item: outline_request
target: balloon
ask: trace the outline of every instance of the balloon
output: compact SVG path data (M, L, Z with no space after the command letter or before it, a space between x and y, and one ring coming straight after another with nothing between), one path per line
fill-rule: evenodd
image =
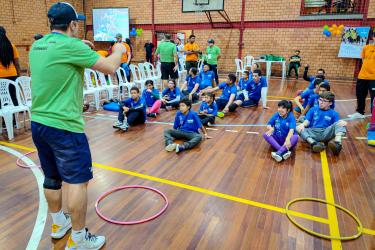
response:
M331 32L328 30L324 30L323 33L326 37L330 37L331 36Z
M342 31L345 27L344 25L340 25L338 28Z
M329 26L328 25L324 25L323 29L324 27L324 30L328 30L329 28Z
M140 29L136 29L136 32L137 36L141 36L143 32L143 30L141 27Z
M332 27L333 29L337 29L339 27L335 24L333 24Z
M136 28L133 27L130 33L129 32L130 37L131 35L132 37L137 36Z
M332 27L331 27L327 30L331 33L332 33L336 30Z

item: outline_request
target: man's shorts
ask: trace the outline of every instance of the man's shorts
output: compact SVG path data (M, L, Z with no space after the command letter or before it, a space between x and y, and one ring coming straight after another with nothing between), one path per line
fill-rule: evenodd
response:
M245 97L243 93L242 93L238 95L237 96L235 100L239 100L242 101L241 107L249 107L258 106L258 102L255 101L251 99L249 99L246 101L245 102Z
M172 63L166 62L162 62L161 65L161 79L164 80L174 79L178 79L178 70L174 71L175 64L173 61Z
M60 180L70 184L81 184L86 182L93 178L92 169L92 160L89 146L85 133L76 133L51 127L35 122L31 122L32 136L34 143L37 148L40 161L45 177L57 180Z

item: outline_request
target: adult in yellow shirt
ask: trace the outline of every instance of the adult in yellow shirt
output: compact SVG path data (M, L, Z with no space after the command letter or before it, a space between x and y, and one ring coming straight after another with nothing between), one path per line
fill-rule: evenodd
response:
M201 54L201 52L198 44L196 43L195 42L195 35L190 35L189 37L189 41L186 45L185 43L184 50L181 52L185 52L186 56L186 64L185 64L187 72L191 71L190 70L190 68L194 67L197 68L198 66L199 54Z
M367 45L363 48L361 56L362 60L362 66L358 78L356 85L356 89L357 105L356 113L348 116L354 119L361 118L365 118L364 113L365 115L366 97L370 91L371 103L371 112L373 109L373 104L375 96L375 47L374 40L372 40L372 43Z
M126 49L126 53L123 54L121 61L121 68L125 69L126 75L128 82L130 82L130 71L129 66L131 58L131 50L128 44L127 43L122 41L122 35L123 34L119 33L115 35L116 41L116 43L120 43L124 45Z
M15 45L11 44L10 40L6 37L6 30L0 25L0 78L6 79L10 80L15 81L20 74L19 55L18 51ZM18 105L16 94L16 90L14 86L10 84L9 89L10 95L14 105ZM0 105L1 108L1 102Z

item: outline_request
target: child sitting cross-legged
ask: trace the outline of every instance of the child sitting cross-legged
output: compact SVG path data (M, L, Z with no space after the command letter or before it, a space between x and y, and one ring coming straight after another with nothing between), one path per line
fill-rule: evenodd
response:
M272 158L274 158L278 162L288 159L291 155L291 149L295 147L298 141L298 136L296 133L296 121L292 111L292 101L283 100L278 103L278 112L274 114L268 123L267 126L268 131L263 134L264 139L277 151L271 153Z
M199 110L199 117L201 121L204 126L211 126L215 121L215 116L217 115L218 111L218 109L215 101L215 97L214 93L207 93L203 96L203 100Z
M206 140L212 138L208 136L206 130L202 124L196 112L191 109L192 105L191 101L187 98L183 98L180 102L179 107L180 110L176 113L173 129L165 129L164 132L166 151L170 152L175 150L176 154L185 150L190 149L198 145L202 141L202 136L198 130L201 130ZM173 143L175 139L185 141L181 145Z
M143 90L142 97L145 101L147 106L147 116L150 117L156 117L160 110L162 103L160 99L159 91L155 88L152 80L146 80L145 85L146 89Z
M326 147L324 143L328 141L328 147L330 148L334 155L338 155L342 148L342 138L346 133L346 128L347 122L339 119L339 114L331 108L331 106L335 99L334 93L327 91L320 95L319 101L319 106L311 108L307 114L304 122L297 127L297 131L301 137L311 145L313 152L319 152L324 151Z

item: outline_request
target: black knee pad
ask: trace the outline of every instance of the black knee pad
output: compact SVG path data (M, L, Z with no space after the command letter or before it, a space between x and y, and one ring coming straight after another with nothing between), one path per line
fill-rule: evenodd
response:
M60 180L49 178L46 177L44 180L43 187L46 189L56 190L60 190L62 186L62 181Z

